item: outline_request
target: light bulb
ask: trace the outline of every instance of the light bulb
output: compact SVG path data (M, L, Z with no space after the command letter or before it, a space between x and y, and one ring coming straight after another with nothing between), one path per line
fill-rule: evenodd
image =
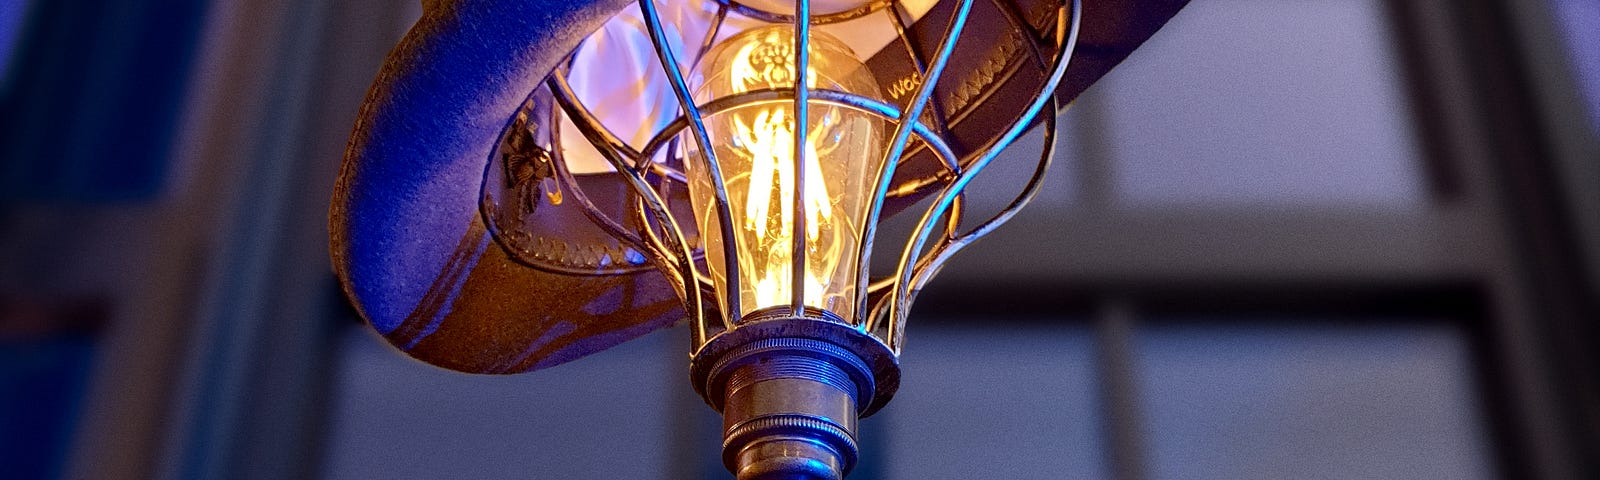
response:
M853 317L857 250L876 163L882 153L886 121L848 108L814 101L809 103L802 162L803 192L796 192L793 100L773 100L753 103L706 116L704 123L721 172L730 208L739 265L740 312L728 312L738 317L766 308L790 304L795 283L793 265L794 222L805 221L805 275L803 279L805 305L826 310L849 322ZM697 103L758 90L794 87L794 40L792 27L774 26L745 31L712 48L693 71ZM840 41L820 32L811 32L806 86L880 98L876 81L852 51ZM720 298L732 287L725 282L724 246L719 230L713 180L694 140L686 135L679 142L687 147L688 188L705 245L707 263ZM803 195L803 212L794 212L795 195Z

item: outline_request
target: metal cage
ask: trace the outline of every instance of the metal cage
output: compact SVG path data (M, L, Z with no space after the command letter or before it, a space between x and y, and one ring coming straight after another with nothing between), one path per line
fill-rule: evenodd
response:
M646 0L639 3L657 55L683 113L653 135L644 148L635 149L605 126L576 95L566 78L574 58L570 55L530 98L508 135L519 134L533 116L543 116L543 125L562 125L559 116L566 115L629 185L627 219L599 207L567 167L557 135L550 136L541 155L548 156L559 184L598 226L644 256L665 273L684 303L692 325L692 346L697 351L713 337L740 326L738 293L733 287L718 301L708 301L716 293L699 259L704 249L694 242L696 226L679 222L669 190L685 186L683 136L705 145L710 143L703 118L761 101L793 101L797 118L805 118L808 105L823 104L847 108L892 122L896 127L880 163L857 257L857 319L835 319L879 338L897 355L902 348L907 314L915 295L948 258L1007 221L1036 194L1055 152L1055 115L1059 107L1053 95L1070 62L1080 27L1081 9L1077 0L1057 3L1049 31L1037 31L1011 1L991 0L1009 23L1006 28L1023 33L1028 60L1049 74L1008 127L982 145L959 156L948 144L952 112L927 106L939 103L932 96L975 3L971 0L956 1L935 52L927 56L908 34L905 9L898 0L872 2L860 8L814 17L808 16L809 2L801 1L793 15L766 11L728 0L719 0L713 25L694 54L697 59L707 53L727 16L738 15L794 26L797 50L804 51L812 26L884 14L894 25L908 62L916 66L919 82L904 105L841 91L809 88L801 81L794 88L754 91L696 104L675 50L667 38L655 2ZM960 230L966 185L1027 129L1042 123L1046 143L1033 174L1019 195L1004 210L965 232ZM886 199L935 195L932 207L923 212L913 235L908 238L892 275L871 278L870 257L878 221L884 214ZM897 168L906 156L910 145L937 158L940 171L909 187L895 184ZM730 208L715 154L705 146L699 150L716 178L718 218L724 222L700 236L719 235L726 246L733 244ZM740 285L736 249L726 248L726 285ZM789 315L817 317L804 306L804 285L795 285ZM796 270L804 268L806 238L800 234L793 243ZM795 55L796 71L807 68L808 55ZM807 129L795 128L798 151ZM804 220L794 223L797 232L807 228ZM805 175L796 172L796 182L804 182ZM799 17L813 18L811 22L794 22ZM798 204L805 196L793 195Z

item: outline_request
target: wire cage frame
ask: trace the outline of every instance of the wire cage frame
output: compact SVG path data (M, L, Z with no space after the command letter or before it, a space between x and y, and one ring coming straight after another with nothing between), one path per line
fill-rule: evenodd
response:
M650 136L642 148L634 148L612 131L578 97L568 79L577 49L533 92L520 115L538 115L551 130L550 143L559 141L560 117L566 117L627 185L626 218L617 218L596 203L569 168L562 148L549 148L550 176L596 226L639 253L665 276L683 303L691 325L691 352L696 352L712 338L740 327L740 275L727 190L704 118L757 103L780 101L793 102L794 159L804 159L806 128L799 124L813 104L843 108L892 123L895 127L875 169L856 251L855 293L854 319L825 318L843 323L884 343L896 357L902 352L909 309L920 289L958 252L1008 221L1036 196L1056 152L1056 92L1076 48L1082 19L1081 0L1063 0L1056 4L1052 31L1038 32L1011 1L990 0L1014 30L1023 32L1025 58L1047 73L1042 83L1014 120L982 145L959 157L949 144L951 122L934 93L977 0L957 0L934 53L926 54L909 35L908 11L900 0L878 0L844 11L812 15L810 0L798 0L793 13L771 12L731 0L717 0L712 24L694 53L673 49L654 0L637 2L658 61L678 103L679 114ZM808 70L810 27L858 19L877 14L886 15L919 81L903 106L849 92L814 88L799 80L789 88L760 89L695 103L679 59L685 52L697 60L708 52L730 14L793 27L795 72ZM999 212L963 232L961 228L967 186L1005 149L1035 124L1043 126L1043 145L1032 173L1019 193ZM892 274L872 279L870 259L887 198L915 194L933 196L902 248ZM714 188L714 206L719 225L698 225L693 236L672 207L673 189L687 187L685 137L694 142ZM926 148L943 170L929 182L891 190L897 167L912 148ZM723 243L725 291L719 298L700 244L714 234ZM793 279L805 278L808 218L797 214L792 237ZM796 317L832 317L805 305L806 282L794 280L784 314ZM804 160L794 162L794 211L804 211ZM545 96L556 108L527 109L538 96ZM518 120L508 134L526 127Z

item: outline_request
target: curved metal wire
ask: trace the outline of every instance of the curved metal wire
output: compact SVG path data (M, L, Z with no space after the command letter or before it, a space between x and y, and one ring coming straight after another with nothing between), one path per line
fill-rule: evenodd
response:
M849 108L863 113L867 113L892 122L900 121L900 109L878 100L847 92L823 89L813 89L811 101ZM707 117L752 104L763 102L789 100L794 97L791 89L760 89L715 99L700 106L699 110ZM928 126L919 122L913 128L913 133L933 150L934 155L948 169L958 169L958 158L941 136ZM645 158L653 158L678 135L690 127L686 118L678 117L660 130L640 151Z
M932 94L966 23L973 0L961 0L955 10L944 34L938 54L928 68L920 74L922 81L900 116L903 121L899 122L891 142L882 157L874 184L873 194L869 199L868 212L863 222L864 230L857 252L856 312L866 312L868 305L867 280L870 276L870 255L877 224L881 216L885 196L892 181L895 169L907 145L912 127L919 124L922 113ZM856 323L865 331L870 331L871 317L857 317L862 319ZM959 166L953 170L960 172Z
M894 106L875 99L851 93L833 90L820 89L811 91L813 103L843 107L872 115L891 122L901 122L902 111ZM707 118L755 103L790 100L794 93L789 89L761 89L715 99L700 106L699 111ZM947 143L927 125L921 122L911 122L911 132L933 152L934 156L948 169L959 171L958 157ZM640 150L642 158L651 159L672 143L680 133L690 127L687 118L679 117L662 129ZM869 286L868 292L876 292L888 287L894 277L887 277ZM701 288L710 288L709 279L700 278ZM858 315L862 318L877 318L877 315Z
M958 243L953 230L946 229L946 237L953 245L939 245L924 259L931 259L925 267L919 261L910 290L910 298L914 301L922 287L936 273L936 269L928 269L928 266L937 266L944 263L959 251L1008 221L1032 201L1045 182L1045 175L1050 169L1056 150L1056 116L1046 115L1044 128L1045 132L1044 146L1032 175L1020 194L994 216L969 232ZM1032 27L1016 9L1016 5L1000 0L990 0L1011 23L1032 31ZM1025 42L1031 56L1041 69L1045 69L1045 55L1034 42ZM1059 112L1058 102L1051 99L1049 112ZM1062 40L1059 31L1055 46L1061 46ZM981 150L993 149L993 143ZM957 206L961 204L962 197L957 197Z
M550 155L558 182L569 192L571 196L582 208L586 217L606 231L625 243L630 244L641 250L655 250L657 245L647 246L644 240L594 205L587 195L579 185L567 166L563 148L553 148ZM555 118L556 112L552 109L549 123L552 137L559 138L560 124ZM664 254L662 250L657 250L652 254Z
M918 293L938 271L938 266L941 266L961 250L990 233L1011 219L1035 198L1041 187L1057 150L1057 118L1053 115L1047 115L1043 126L1045 138L1039 161L1036 164L1035 170L1021 192L1006 207L984 222L967 233L956 236L951 234L951 227L947 226L945 242L935 246L928 254L922 256L913 274L905 304L913 303ZM1051 100L1051 110L1054 112L1057 101Z
M922 251L931 232L934 219L942 217L960 193L1004 148L1012 143L1028 128L1045 104L1054 102L1054 93L1060 82L1075 50L1081 26L1081 0L1070 0L1071 14L1064 39L1058 32L1057 39L1063 42L1049 77L1039 95L1008 130L987 144L973 163L944 189L934 204L923 216L903 252L896 275L897 279L887 314L890 320L886 339L891 350L898 353L903 342L905 321L909 306L913 270L908 267L916 253ZM1066 18L1067 6L1063 6L1057 18ZM1003 211L1000 224L1012 217ZM986 234L999 224L993 224L981 232ZM937 263L930 263L928 268L937 268ZM1024 195L1023 204L1032 195ZM979 237L973 236L965 244Z
M990 0L1011 24L1029 33L1024 43L1031 54L1028 58L1032 59L1041 69L1050 69L1048 63L1037 42L1039 35L1017 10L1015 4L1001 0ZM920 178L904 183L894 191L886 193L888 198L901 198L918 194L932 186L946 183L953 178L941 175ZM902 23L895 22L902 41L914 62L920 62L917 50L904 33L905 27ZM958 122L964 115L958 114L956 119L948 119L941 115L932 116L939 122L938 128L942 135L949 136L948 124ZM1065 26L1059 26L1058 37L1065 33ZM1058 47L1062 42L1057 37ZM938 99L934 98L936 108ZM894 20L900 20L896 14ZM900 5L898 1L894 5Z
M570 75L570 66L564 62L554 72L547 83L553 95L565 97L579 107L575 111L565 113L573 118L574 123L587 123L598 131L606 141L602 144L594 144L596 149L609 148L626 158L640 171L649 171L679 183L687 183L686 176L681 172L664 165L647 161L640 151L634 149L613 132L580 101L576 101L578 96L573 90L567 77ZM568 62L572 61L573 56L569 56Z
M704 319L704 302L699 288L689 288L690 282L698 277L693 254L678 224L662 198L653 190L640 174L629 167L621 154L614 150L600 149L602 154L627 181L634 191L647 205L663 226L669 230L682 261L678 262L677 280L674 285L681 294L694 325L690 330L696 344L702 344L707 338ZM579 129L590 143L605 142L604 134L587 122L577 123ZM571 112L581 107L563 97L555 96L562 109Z
M636 195L630 195L635 200L633 208L629 209L632 217L643 233L642 237L648 241L650 245L664 252L672 251L672 246L667 245L667 240L662 237L647 217L646 212L649 208L642 196ZM678 263L692 263L696 257L680 258L674 257L673 262ZM692 283L686 277L682 282L686 289ZM698 281L701 275L696 268L694 280ZM692 256L694 250L692 243L689 247L689 252ZM679 235L684 237L687 244L687 235ZM681 230L682 225L675 226Z
M892 3L898 3L894 0L875 0L867 4L848 10L820 15L791 15L763 10L732 0L713 0L720 4L720 8L726 8L737 14L768 23L781 24L795 23L795 19L803 16L810 18L810 24L823 25L848 21L863 17L882 9Z
M840 91L819 89L812 91L812 102L848 108L860 112L870 114L890 122L900 122L900 110L884 102L859 95ZM787 89L761 89L714 99L698 108L704 116L710 117L754 103L792 99L792 91ZM958 169L958 158L949 145L927 125L919 122L913 126L913 132L933 153L946 169ZM690 127L687 119L680 116L656 133L641 151L642 158L652 159L671 144L681 132ZM886 284L874 283L869 292L876 292L886 288ZM710 288L709 279L700 278L703 287ZM892 281L891 277L883 281Z
M724 284L731 287L739 285L740 271L737 255L736 241L733 236L732 216L722 172L702 117L699 112L669 41L665 35L654 0L642 0L638 2L659 60L678 99L682 111L692 127L693 137L706 164L714 189L714 195L724 256ZM724 326L731 328L733 323L727 317L740 315L741 311L739 294L721 296ZM701 231L701 238L706 237L708 232Z
M613 132L580 102L575 102L581 115L573 115L590 123L600 133L605 140L604 147L614 149L626 158L633 160L639 158L639 152L634 149ZM572 99L579 98L572 88L568 79L571 73L571 65L576 59L576 53L582 50L581 46L556 67L548 82L554 94ZM602 147L596 144L597 149Z
M809 219L804 213L807 207L806 196L806 178L804 165L809 161L819 161L806 156L806 147L810 91L809 84L810 0L797 0L795 4L795 19L807 19L794 22L794 71L791 75L794 81L793 141L792 149L794 194L792 200L793 220L790 287L791 293L791 315L798 317L805 315L804 305L806 285L805 279L808 269L806 265Z
M1010 4L993 0L1010 21L1032 33L1025 43L1035 62L1050 73L1039 94L1002 135L991 140L965 159L958 159L944 140L949 133L944 115L933 115L937 129L922 122L928 103L938 104L933 92L965 25L973 0L960 0L935 55L926 61L908 37L903 18L894 18L896 29L920 76L918 89L904 108L845 92L812 89L807 81L810 25L828 23L809 15L809 0L797 1L795 16L776 16L769 20L794 23L794 87L745 92L696 105L675 53L667 40L653 0L638 3L657 54L683 113L656 133L642 148L636 151L609 131L573 95L563 66L549 83L554 96L591 144L626 178L635 195L633 213L644 233L617 235L623 241L636 240L669 272L696 324L693 330L695 349L708 340L705 295L719 296L723 328L732 329L740 313L739 266L726 187L703 119L716 114L758 102L793 101L796 169L792 307L794 313L803 314L807 219L804 213L804 162L808 161L804 151L808 108L813 102L847 107L898 123L878 170L858 252L856 327L876 335L881 322L888 326L880 337L897 354L901 349L909 306L919 290L951 256L1003 224L1035 197L1056 151L1055 115L1045 117L1046 145L1031 180L1006 208L965 234L959 232L966 201L962 191L997 155L1033 124L1045 105L1055 105L1054 93L1076 48L1081 25L1081 0L1066 1L1058 8L1055 31L1056 55L1047 62L1037 33ZM716 292L712 279L700 273L693 250L658 189L646 177L646 171L668 181L687 184L684 172L654 160L664 147L683 154L678 138L687 130L694 139L712 176L720 236L723 243L725 292ZM921 218L903 250L893 276L869 282L871 246L885 198L914 194L935 183L948 182ZM940 160L946 171L890 192L896 167L914 135ZM716 24L703 40L696 57L704 56L728 12L745 14L746 7L732 0L719 0ZM591 219L610 230L627 230L579 196ZM898 0L879 0L856 17L885 8L895 17L900 16ZM931 234L940 223L945 232L935 239ZM708 228L702 225L699 241L704 244ZM794 18L811 18L808 22L792 22Z
M952 178L940 175L927 177L923 181L903 185L894 192L886 192L884 197L889 198L910 195L931 185L951 181ZM913 268L913 278L928 278L938 271L938 266L948 259L949 254L935 262L936 256L931 253L920 258ZM1032 28L1016 10L1013 4L1000 0L991 0L992 4L1005 15L1008 21L1017 26L1032 32ZM959 214L953 217L947 217L945 233L932 251L936 252L942 250L956 239L960 217ZM1042 69L1050 68L1043 51L1034 40L1038 34L1028 35L1028 41L1024 42L1030 53L1029 58ZM885 317L878 314L892 296L883 296L873 309L874 314L866 318L862 331L873 332L879 328L879 321ZM868 294L861 297L862 302L870 300L870 294L894 287L898 282L899 274L889 277L885 277L872 282L866 291ZM1046 144L1052 146L1045 153L1052 152L1056 134L1051 126L1046 133ZM1030 181L1030 185L1041 184L1043 170L1041 167ZM992 141L976 152L977 156L996 147L996 143ZM957 195L953 210L959 211L964 202L964 196ZM909 54L916 58L917 52L908 40L904 40ZM913 300L921 285L914 285L909 291ZM1053 116L1047 120L1053 126L1055 120ZM986 235L992 228L984 231L980 236ZM951 173L959 174L959 170ZM957 251L963 247L956 247ZM1004 145L997 148L1003 149Z
M905 17L912 15L905 10L902 3L897 0L891 2L891 7L885 10L891 21L891 25L895 28L898 41L904 48L916 71L919 76L917 80L924 83L921 75L928 71L927 62L920 48L910 37L909 33L910 27L906 23ZM929 117L936 122L934 126L941 136L946 137L952 136L943 115L932 115ZM934 112L944 112L941 102L936 96L929 100L934 108Z
M637 222L648 234L640 236L628 231L607 213L595 206L573 177L566 165L563 148L556 148L552 156L557 162L558 179L568 188L589 219L610 233L617 234L620 239L638 245L641 251L651 250L650 254L671 260L673 270L679 269L677 263L683 262L670 253L673 247L669 246L649 228L643 210L633 212ZM610 153L631 160L632 167L625 172L619 167L619 173L637 175L648 168L639 168L638 152L627 148L625 144L609 130L573 95L563 70L559 70L546 82L552 94L563 107L561 111L582 122L574 122L582 130L586 127L605 141L604 145L591 143L597 151L609 149ZM556 111L552 110L550 123L553 134L558 139L560 122L555 119ZM688 285L688 279L683 279L684 285Z
M900 121L901 110L884 102L859 95L840 91L819 89L812 91L812 102L847 108L892 122ZM793 94L789 89L762 89L718 98L699 107L703 115L710 117L755 103L791 99ZM951 147L926 124L916 121L911 130L933 153L947 169L958 169L958 159ZM644 159L654 158L663 148L667 148L681 132L689 127L688 119L679 117L657 133L641 150ZM888 287L893 278L887 277L871 285L868 292L876 292ZM701 278L702 287L711 288L709 279ZM876 318L876 315L862 318Z
M725 23L730 8L728 4L724 3L719 5L712 22L707 31L696 54L693 64L697 65L710 50L713 46L717 37Z

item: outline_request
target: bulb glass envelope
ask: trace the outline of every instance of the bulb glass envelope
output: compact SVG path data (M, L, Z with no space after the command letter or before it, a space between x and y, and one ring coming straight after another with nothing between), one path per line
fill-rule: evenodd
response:
M362 315L394 345L429 363L472 373L513 373L555 365L691 317L697 347L740 318L719 313L729 299L718 299L700 247L718 229L695 229L681 154L698 133L694 115L681 115L689 81L674 77L691 71L695 59L721 40L768 22L794 26L784 14L716 0L641 5L621 1L565 2L466 0L430 3L424 17L392 54L363 107L337 188L332 212L333 252L340 279ZM934 209L922 213L918 236L902 250L900 270L859 285L850 322L898 348L910 299L946 257L1005 219L1007 212L973 230L957 231L961 187L1023 129L1041 123L1053 134L1054 112L1128 54L1179 9L1185 1L1095 2L1075 12L1068 2L1042 0L871 1L860 8L814 14L811 28L845 37L877 79L883 99L833 90L766 89L697 103L705 116L757 101L849 109L890 122L883 143L905 153L897 162L871 164L880 172L878 214L887 217L920 199L937 198ZM1075 36L1081 43L1077 55L1064 55ZM944 42L951 29L960 32L954 44ZM920 122L898 122L907 111ZM1040 174L1052 155L1040 155ZM663 63L658 45L671 49Z

